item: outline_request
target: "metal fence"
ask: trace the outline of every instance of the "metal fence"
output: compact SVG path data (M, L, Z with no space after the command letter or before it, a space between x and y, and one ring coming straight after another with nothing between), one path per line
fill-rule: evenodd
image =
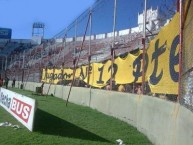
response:
M135 55L137 51L138 51L144 47L142 43L144 36L143 14L145 10L145 2L147 6L146 21L146 38L145 49L147 49L149 43L157 34L164 25L174 16L176 9L176 0L156 0L158 1L150 0L137 0L133 1L123 0L97 0L94 4L79 16L68 26L66 28L56 35L52 39L40 46L27 51L18 55L19 59L19 66L16 67L9 72L11 79L17 75L17 80L28 82L26 81L41 82L41 70L46 67L55 69L64 67L65 68L72 68L79 54L81 48L82 48L79 61L77 66L88 65L89 63L100 62L104 63L108 60L114 61L115 58L119 56L124 57L128 53ZM126 92L137 93L141 93L140 91L142 83L135 80L133 82L125 84L111 84L112 88L117 91L120 85L124 85L124 89ZM143 91L147 94L158 96L165 96L172 100L176 100L176 94L168 93L169 92L161 93L162 92L155 93L151 92L149 85L149 81L147 76ZM163 62L166 60L153 59L154 64ZM139 71L137 75L142 75L142 68L139 68ZM162 70L158 70L158 74L154 74L156 78ZM174 64L177 64L178 60L177 61L174 56ZM164 88L165 84L163 82L160 86ZM160 42L160 48L164 43L165 42ZM116 44L116 48L112 54L112 48L115 48ZM137 63L142 64L141 63L142 57ZM23 69L22 64L27 67ZM24 62L20 57L25 58ZM115 79L111 77L112 81ZM83 41L85 35L85 41ZM166 79L165 83L168 83ZM133 67L138 66L137 64Z
M183 24L183 38L182 57L182 73L181 96L182 96L180 102L181 104L185 106L189 109L193 111L193 56L193 33L193 0L186 0L184 4L183 11L184 15L183 16L184 21Z
M142 49L143 47L142 43L143 35L143 15L146 1L142 0L133 1L123 0L99 0L89 9L82 14L71 24L65 29L55 36L54 38L64 38L65 43L69 40L71 36L74 41L73 45L69 46L69 51L71 55L68 60L64 61L66 66L73 66L73 58L77 57L77 53L81 46L81 41L83 40L83 36L86 29L86 24L89 18L90 13L90 24L87 30L86 35L86 40L91 39L91 42L86 41L84 45L87 45L83 49L85 53L82 54L79 63L80 65L89 64L87 57L91 56L91 62L102 62L108 59L112 60L112 52L111 48L114 43L122 44L122 47L119 47L119 50L115 50L114 53L115 57L125 53L129 53L138 49ZM164 24L173 17L176 11L177 3L175 0L166 1L160 0L156 1L148 0L147 3L146 33L148 35L146 38L146 49L150 41L157 33ZM177 97L177 94L173 94L169 92L159 93L152 93L149 86L148 80L147 79L144 88L144 93L157 96L163 96L171 100L176 101ZM142 83L134 82L129 84L125 84L125 90L133 93L137 93L139 85L141 89ZM118 87L113 87L114 91L118 89ZM178 60L175 60L175 65ZM163 82L163 88L165 85ZM88 53L91 52L91 54Z

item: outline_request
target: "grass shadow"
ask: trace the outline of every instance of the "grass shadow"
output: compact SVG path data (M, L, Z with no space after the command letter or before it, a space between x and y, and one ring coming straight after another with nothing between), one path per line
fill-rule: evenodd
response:
M34 130L35 132L39 132L43 134L47 134L66 137L73 138L75 138L85 140L97 141L104 142L110 142L110 141L93 133L88 131L73 124L55 116L44 111L37 108L35 117Z

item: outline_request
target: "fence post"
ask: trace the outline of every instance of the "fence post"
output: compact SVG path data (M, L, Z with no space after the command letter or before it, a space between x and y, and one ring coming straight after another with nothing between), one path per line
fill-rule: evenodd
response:
M147 0L145 0L144 10L143 19L144 17L143 24L143 36L142 40L143 46L143 57L142 60L143 58L142 71L142 94L145 94L145 62L146 64L145 60L146 46L146 20L147 6Z
M180 0L178 1L179 5L180 18L180 22L179 20L180 26L179 24L180 28L179 27L180 31L180 35L179 38L180 36L180 40L179 44L180 42L179 47L179 70L178 85L178 100L177 98L178 102L180 101L181 93L181 82L182 68L182 49L183 45L182 47L183 43L183 28L182 24L183 20L183 13L182 0Z

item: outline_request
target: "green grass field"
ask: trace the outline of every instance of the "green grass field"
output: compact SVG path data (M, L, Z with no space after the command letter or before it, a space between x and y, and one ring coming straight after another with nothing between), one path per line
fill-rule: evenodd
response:
M107 116L95 110L85 107L69 103L67 108L66 106L66 102L60 99L50 96L47 97L43 96L32 95L32 92L23 90L15 89L11 90L25 95L37 100L38 104L38 108L36 112L34 128L34 132L31 132L10 115L0 106L0 123L8 121L10 123L19 125L23 128L16 130L10 127L0 127L0 145L106 145L119 144L115 142L118 139L122 139L125 145L151 145L151 142L142 134L137 131L137 129L131 126L126 123L112 117Z

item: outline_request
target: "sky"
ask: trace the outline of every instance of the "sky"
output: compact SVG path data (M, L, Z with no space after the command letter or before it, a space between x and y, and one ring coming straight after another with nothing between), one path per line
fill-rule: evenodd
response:
M5 28L11 28L12 30L12 39L31 39L32 33L32 24L35 22L43 22L45 25L45 31L44 38L51 38L62 30L66 27L77 17L83 12L91 6L95 1L96 0L0 0L0 27Z
M0 0L0 27L12 29L12 39L31 39L32 33L32 24L35 22L43 22L45 25L45 31L44 38L48 39L52 38L63 30L67 27L68 29L67 33L67 37L75 37L75 31L77 32L76 36L83 36L85 29L86 24L88 20L88 14L86 14L86 17L79 17L84 11L88 9L94 4L96 0ZM138 26L138 14L143 12L144 6L144 0L117 0L117 14L116 30L122 30ZM108 33L113 31L113 22L114 0L102 0L102 3L97 3L97 5L93 6L94 11L92 13L92 34L97 34ZM177 0L148 0L147 7L149 8L153 7L153 10L157 8L165 14L163 15L169 15L168 11L171 7L175 7L174 2ZM77 21L77 26L75 30L75 18ZM87 31L87 35L90 33Z

